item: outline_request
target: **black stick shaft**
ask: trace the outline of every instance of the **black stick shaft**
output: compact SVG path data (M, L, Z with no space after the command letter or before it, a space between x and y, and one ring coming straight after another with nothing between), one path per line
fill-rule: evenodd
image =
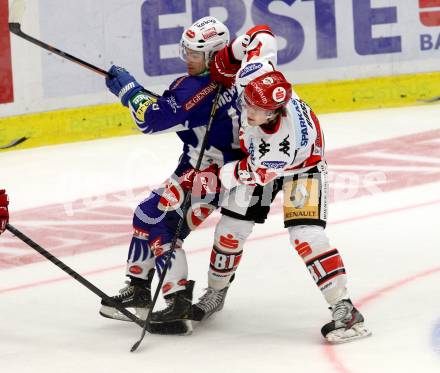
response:
M91 70L97 73L106 77L109 76L108 72L100 68L78 58L60 50L31 36L25 33L21 29L21 25L18 23L9 23L9 30L16 35L40 47L71 61Z
M52 46L25 33L21 29L20 23L9 23L9 28L10 32L48 51L88 69L105 77L110 77L110 74L106 71L96 66L81 59ZM151 96L157 98L160 96L155 93L145 89L143 90Z
M182 205L182 216L179 221L170 249L167 254L167 260L165 261L164 268L159 279L159 282L157 286L153 297L151 309L146 319L140 339L132 346L131 351L132 352L136 351L144 338L146 333L147 327L151 318L152 312L156 303L165 278L169 265L183 226L187 212L190 206L191 195L191 191L188 191ZM202 143L195 170L199 170L202 162L212 124L217 108L220 95L222 89L222 85L219 85L211 110L210 117Z
M8 223L7 223L5 228L26 244L35 250L58 267L102 299L108 302L119 311L138 325L143 328L145 323L145 322L124 308L107 295L102 291L79 274L35 242L30 238L20 231Z

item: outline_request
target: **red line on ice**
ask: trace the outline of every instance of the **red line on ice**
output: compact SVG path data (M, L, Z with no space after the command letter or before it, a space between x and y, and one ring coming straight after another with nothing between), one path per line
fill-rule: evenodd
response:
M396 209L387 210L340 220L330 223L333 225L348 223L355 221L379 216L402 211L409 210L440 203L440 200L437 200L428 202L412 205ZM74 280L69 276L62 276L62 277L34 282L13 287L0 289L0 294L26 289L68 280ZM267 239L284 235L287 237L286 229L278 232L252 237L246 241L248 242L265 240ZM124 268L125 264L119 265L93 270L82 273L83 276L89 275L93 275L111 271L118 269ZM186 255L193 255L209 251L211 250L211 246L205 247L187 251ZM362 305L367 301L361 301L357 304Z
M47 206L11 213L11 222L20 222L19 228L37 242L58 257L62 257L97 250L103 250L110 246L121 245L129 242L132 229L130 224L132 216L132 208L152 190L152 185L130 191L122 191L67 203ZM330 176L335 176L335 185L331 186L330 201L356 198L372 193L368 185L370 172L375 170L385 176L387 180L376 185L382 192L386 192L432 182L440 182L440 148L437 143L440 138L440 130L432 130L424 132L331 151L327 155L330 167ZM9 234L4 234L1 239L1 245L9 250L0 253L0 270L33 263L44 260L41 256L33 251ZM350 188L345 191L345 183L341 186L337 183L345 180L344 176L354 176L359 182L354 190L354 194L350 194ZM210 218L199 229L206 229L216 224L217 218ZM271 208L271 212L281 211L282 203L277 199ZM416 153L420 158L413 158ZM44 221L44 229L40 228ZM337 171L332 171L333 166Z

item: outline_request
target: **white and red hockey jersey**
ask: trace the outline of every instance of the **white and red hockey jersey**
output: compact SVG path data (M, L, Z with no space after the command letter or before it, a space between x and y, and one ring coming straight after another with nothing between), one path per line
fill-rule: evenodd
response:
M312 168L322 160L324 149L324 140L318 119L308 105L293 91L292 97L285 110L285 115L279 117L278 121L272 128L268 129L263 126L248 126L246 115L242 113L241 118L240 143L243 150L248 154L246 158L226 164L220 171L220 178L222 183L226 188L230 189L242 184L255 184L264 185L279 177L288 176L304 172ZM257 25L256 31L247 47L246 54L241 67L237 74L236 85L239 95L241 94L248 83L257 77L275 69L276 63L276 38L270 33L265 31L264 25L260 32Z

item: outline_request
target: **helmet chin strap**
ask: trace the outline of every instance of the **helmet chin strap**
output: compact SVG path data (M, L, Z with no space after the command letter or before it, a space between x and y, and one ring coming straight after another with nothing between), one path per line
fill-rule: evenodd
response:
M214 54L212 51L207 51L205 52L204 53L205 65L207 70L209 70L210 63L212 62Z

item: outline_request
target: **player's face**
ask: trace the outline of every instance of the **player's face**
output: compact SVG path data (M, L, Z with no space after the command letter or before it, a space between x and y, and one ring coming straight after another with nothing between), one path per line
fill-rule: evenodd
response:
M204 72L206 68L204 52L196 51L190 49L183 46L182 55L182 59L186 62L188 74L193 76L198 75Z
M253 126L259 126L267 123L275 117L275 112L270 110L263 109L257 106L250 104L245 98L243 103L243 107L247 120L248 125Z

